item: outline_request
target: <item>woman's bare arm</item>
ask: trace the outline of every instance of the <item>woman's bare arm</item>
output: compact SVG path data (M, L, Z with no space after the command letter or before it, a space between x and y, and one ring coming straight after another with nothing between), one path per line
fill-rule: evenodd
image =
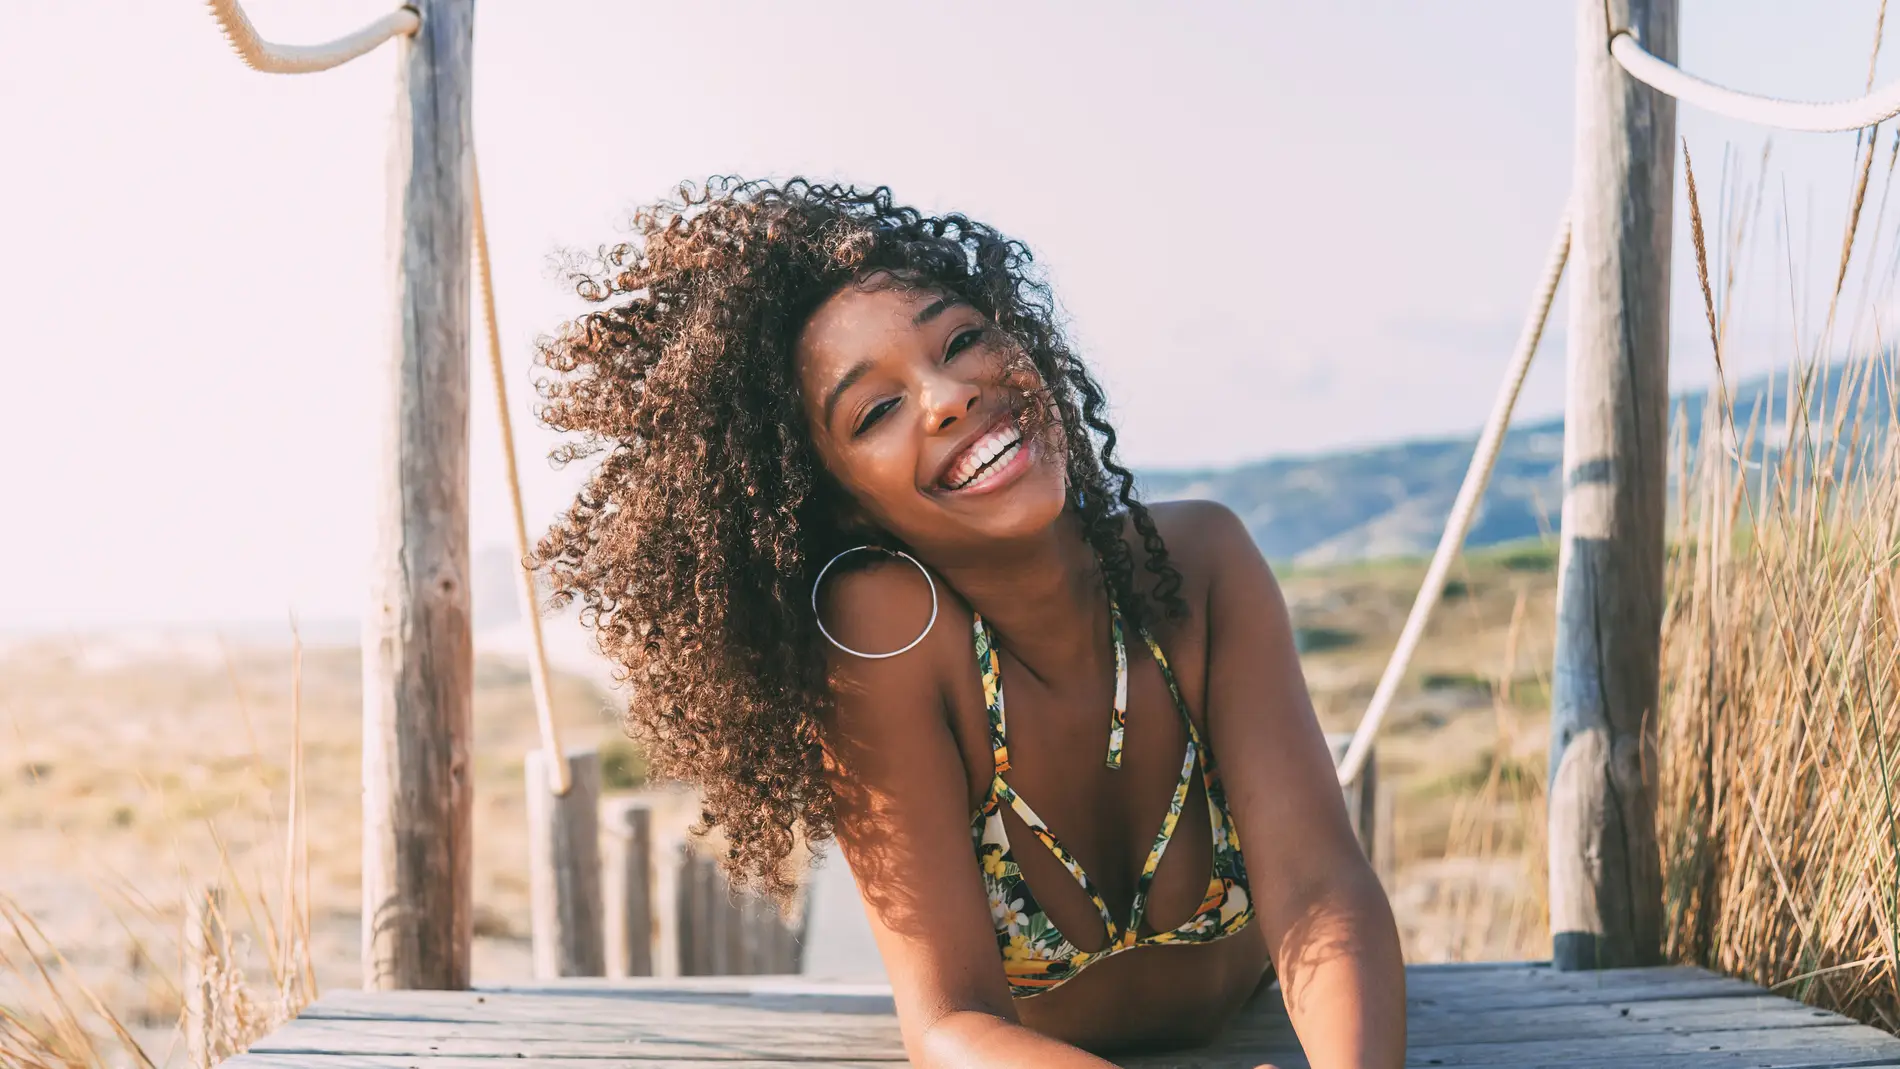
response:
M1268 567L1241 521L1221 505L1199 504L1186 516L1193 543L1213 568L1208 610L1209 669L1207 699L1209 733L1246 859L1257 916L1265 928L1292 1024L1314 1069L1401 1066L1405 1044L1405 983L1399 942L1388 900L1353 835L1323 733L1319 728L1303 678L1284 599Z
M835 652L830 664L836 710L826 726L827 763L835 800L837 837L863 893L870 923L891 982L907 1052L915 1065L941 1068L1025 1066L1081 1069L1110 1063L1019 1025L1006 984L970 831L969 778L950 726L939 666L958 665L974 671L966 634L946 611L924 643L907 654L879 661ZM928 612L928 597L913 568L880 566L830 582L825 617L841 640L856 649L894 649L909 641Z

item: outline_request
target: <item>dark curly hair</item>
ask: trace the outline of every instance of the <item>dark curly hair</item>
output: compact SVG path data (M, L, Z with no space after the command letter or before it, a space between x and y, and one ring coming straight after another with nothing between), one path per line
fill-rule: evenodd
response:
M793 363L794 344L810 313L841 286L880 277L951 293L984 314L1032 360L1065 449L1069 502L1125 615L1152 619L1151 601L1136 588L1122 510L1142 541L1154 601L1170 616L1183 613L1179 578L1151 516L1135 498L1131 473L1114 460L1116 433L1103 416L1104 393L1060 335L1047 285L1033 276L1027 247L961 215L929 216L894 202L888 189L715 178L633 215L634 238L568 266L579 296L600 306L538 341L543 422L581 439L554 451L556 463L602 457L574 502L540 541L536 561L552 577L556 607L580 599L583 618L632 690L624 721L658 778L687 781L702 791L702 826L722 831L729 876L782 898L799 876L786 862L798 842L818 842L831 834L831 796L823 775L820 722L829 702L825 649L810 613L811 584L818 567L846 543L838 489L822 469L811 444Z

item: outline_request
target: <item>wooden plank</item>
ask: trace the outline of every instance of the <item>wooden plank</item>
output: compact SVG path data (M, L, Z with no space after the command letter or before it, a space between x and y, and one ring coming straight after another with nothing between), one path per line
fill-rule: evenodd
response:
M537 978L606 976L599 818L601 775L598 753L592 749L568 750L569 785L566 794L554 794L556 769L547 751L530 751L524 763L527 817L529 828L529 871L533 968Z
M1619 985L1661 989L1693 981L1729 979L1699 967L1683 965L1594 970L1580 973L1555 969L1546 964L1512 964L1498 967L1463 971L1447 966L1412 966L1407 969L1408 991L1434 988L1461 991L1498 987L1516 989L1528 985L1552 988L1580 989ZM1743 981L1731 981L1752 988Z
M231 1069L499 1069L496 1059L468 1057L247 1054L222 1063ZM576 1059L531 1057L504 1061L508 1069L710 1069L780 1069L791 1065L835 1067L839 1069L883 1069L894 1063L886 1061L838 1060L806 1061L762 1060L709 1061L680 1059ZM1661 1055L1621 1061L1589 1060L1564 1064L1573 1069L1703 1069L1747 1069L1757 1064L1744 1058L1716 1060L1720 1055ZM1261 1055L1238 1054L1211 1054L1191 1063L1154 1055L1117 1061L1129 1069L1160 1069L1181 1064L1199 1069L1257 1069ZM1760 1063L1806 1069L1900 1069L1900 1061L1851 1060L1847 1062ZM1282 1055L1273 1063L1281 1069L1303 1069L1307 1064L1303 1057Z
M363 626L363 975L365 988L460 988L468 985L473 930L470 738L473 679L468 537L468 388L471 256L471 153L470 106L473 0L411 0L422 20L417 34L398 39L400 81L392 132L390 162L390 257L395 305L380 422L382 440L371 588Z
M1598 1043L1580 1044L1528 1044L1508 1049L1494 1060L1460 1060L1462 1052L1454 1048L1409 1051L1404 1065L1418 1069L1454 1069L1458 1067L1502 1065L1556 1069L1849 1069L1868 1069L1895 1064L1884 1058L1865 1058L1851 1051L1817 1053L1803 1050L1777 1050L1756 1052L1727 1050L1660 1052L1643 1049L1618 1050ZM1205 1050L1179 1053L1118 1058L1113 1063L1128 1069L1256 1069L1264 1062L1281 1069L1306 1069L1308 1062L1299 1053L1279 1050L1239 1051ZM581 1063L546 1060L544 1066L577 1069ZM435 1069L434 1062L422 1062L421 1069Z
M222 1063L229 1069L687 1069L780 1069L794 1065L809 1067L819 1065L844 1069L886 1069L894 1063L887 1061L843 1060L769 1060L747 1059L711 1061L696 1059L615 1057L599 1059L580 1059L529 1057L502 1061L485 1057L413 1055L328 1055L260 1053L244 1055Z
M469 992L423 992L375 993L356 991L331 992L303 1011L301 1018L348 1020L411 1020L437 1022L494 1021L525 1023L594 1019L632 1020L679 1014L694 1006L724 1011L769 1013L778 1015L841 1014L877 1017L895 1013L890 995L811 995L749 994L744 992L675 990L616 994L608 991L574 993L488 994Z
M726 1006L672 1005L662 1014L628 1017L610 1003L596 1003L592 1014L559 1021L302 1020L285 1027L255 1048L261 1051L386 1054L426 1051L437 1055L570 1057L649 1056L706 1056L715 1050L728 1056L779 1057L847 1052L857 1057L900 1058L901 1040L894 1017L819 1013L783 1014ZM1617 1040L1663 1033L1736 1035L1748 1031L1858 1028L1847 1018L1768 996L1699 1000L1687 1003L1592 1005L1486 1012L1475 1043L1471 1013L1455 1008L1411 1014L1410 1031L1414 1050L1440 1046L1490 1046L1592 1039ZM1235 1050L1298 1049L1290 1024L1277 1005L1250 1013L1221 1037L1218 1047Z
M556 1021L599 1013L603 1003L626 1003L613 1011L616 1015L672 1012L668 1007L692 1005L766 1009L776 1013L825 1012L887 1014L893 1011L889 995L783 996L691 991L625 993L579 991L513 995L417 992L395 998L354 991L331 992L305 1011L305 1015L372 1019L378 1017L447 1021L500 1019ZM1627 1004L1759 996L1762 990L1739 980L1712 977L1659 986L1638 984L1592 985L1521 985L1517 987L1475 986L1466 993L1417 984L1408 991L1408 1002L1417 1010L1428 1011L1437 1006L1502 1009L1542 1006Z
M1894 1061L1892 1047L1866 1035L1846 1035L1853 1029L1835 1028L1789 1032L1716 1032L1681 1035L1661 1034L1631 1037L1626 1040L1597 1039L1499 1044L1411 1045L1404 1061L1408 1067L1535 1066L1587 1069L1831 1069L1848 1066L1863 1067ZM1284 1069L1307 1065L1298 1050L1273 1045L1236 1050L1218 1047L1117 1059L1127 1069L1255 1069L1263 1060ZM1874 1036L1891 1041L1893 1037L1867 1029ZM1813 1035L1817 1031L1843 1034L1826 1037Z
M1476 1043L1410 1046L1407 1065L1477 1066L1482 1065L1556 1065L1571 1068L1657 1064L1671 1055L1680 1063L1715 1066L1745 1066L1766 1069L1838 1065L1842 1062L1900 1057L1900 1044L1894 1037L1857 1024L1807 1029L1656 1033L1615 1038L1529 1041L1503 1044Z
M631 1022L608 1018L531 1026L474 1021L450 1026L435 1022L296 1020L252 1046L258 1052L387 1055L416 1054L502 1058L533 1057L662 1057L710 1060L834 1057L902 1061L903 1051L895 1018L809 1015L750 1015L729 1009L686 1015L674 1021Z
M1662 889L1653 805L1654 723L1658 697L1667 439L1669 282L1675 123L1674 101L1630 79L1607 52L1609 27L1632 28L1650 52L1673 62L1677 46L1678 0L1576 0L1577 62L1569 324L1558 608L1553 671L1549 790L1550 906L1554 964L1564 970L1661 963Z
M615 1020L678 1012L683 1005L763 1010L784 1014L801 1012L891 1014L894 1006L884 985L815 984L789 977L768 980L747 978L687 978L606 983L573 981L533 987L495 988L469 992L390 992L332 991L304 1011L305 1017L455 1021L556 1022L612 1014ZM1505 1010L1574 1005L1625 1005L1651 1001L1760 996L1764 993L1752 984L1686 967L1577 973L1518 967L1470 969L1413 968L1408 974L1408 1000L1416 1014L1442 1008ZM621 1004L602 1010L603 1000Z
M503 1038L485 1041L454 1037L401 1037L384 1045L357 1037L333 1037L311 1029L255 1049L256 1056L426 1059L432 1067L439 1059L458 1058L600 1065L618 1061L647 1066L659 1060L695 1064L746 1062L773 1064L851 1061L881 1065L903 1062L901 1045L868 1042L851 1033L757 1030L736 1021L690 1042L668 1037L643 1037L621 1042L588 1043L560 1037ZM1719 1030L1483 1043L1418 1042L1408 1048L1407 1066L1539 1065L1581 1067L1638 1065L1791 1067L1860 1064L1896 1058L1894 1037L1857 1025L1781 1030ZM1121 1064L1148 1069L1171 1066L1189 1069L1251 1068L1266 1059L1284 1066L1301 1060L1297 1043L1290 1032L1279 1036L1230 1038L1211 1047L1124 1059ZM340 1049L329 1042L338 1038L354 1041Z
M1469 995L1415 996L1408 992L1408 1006L1420 1011L1441 1007L1468 1013L1490 1013L1502 1010L1597 1004L1618 1004L1642 1001L1669 1001L1706 998L1736 997L1759 992L1758 988L1734 980L1717 978L1705 981L1693 981L1661 991L1638 988L1546 988L1517 991L1498 989L1474 992Z
M864 1066L901 1063L904 1054L887 987L808 982L796 977L547 982L532 988L481 991L333 992L255 1048L236 1069L274 1069L291 1064L323 1069L473 1069L505 1058L512 1065L550 1069L651 1069L655 1066L833 1064ZM1567 1067L1654 1066L1670 1069L1900 1065L1900 1039L1692 967L1566 972L1518 963L1409 969L1410 1066L1550 1065ZM1265 1061L1289 1069L1305 1064L1276 990L1268 989L1211 1046L1119 1061L1146 1069L1252 1069Z
M1487 1044L1684 1032L1814 1028L1854 1024L1848 1018L1772 996L1756 995L1644 1003L1588 1003L1553 1006L1487 1008L1482 1010L1482 1037ZM1473 1011L1465 1006L1412 1007L1408 1017L1408 1039L1414 1046L1468 1042L1473 1038ZM1259 1038L1290 1034L1290 1024L1281 1011L1251 1013L1236 1021L1222 1037L1222 1043L1244 1043Z

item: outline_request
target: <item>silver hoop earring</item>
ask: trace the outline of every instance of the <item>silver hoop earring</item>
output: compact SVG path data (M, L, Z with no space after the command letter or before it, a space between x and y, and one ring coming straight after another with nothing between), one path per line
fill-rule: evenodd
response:
M867 544L846 549L835 556L821 569L813 584L812 601L814 620L824 638L840 650L864 659L884 659L897 656L914 648L930 633L938 616L939 603L934 581L922 564L909 554L902 551ZM823 579L833 565L846 555L863 550L876 550L893 554L909 561L923 573L931 591L931 614L923 632L903 647L887 653L866 653L851 648L838 641L823 625L818 606L818 591Z

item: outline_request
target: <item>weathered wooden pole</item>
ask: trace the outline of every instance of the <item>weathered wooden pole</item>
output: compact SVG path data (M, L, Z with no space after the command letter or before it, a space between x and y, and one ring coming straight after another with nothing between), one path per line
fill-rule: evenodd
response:
M1376 747L1365 761L1358 776L1350 783L1342 786L1343 800L1354 832L1367 858L1378 870L1391 860L1380 850L1380 838L1388 829L1380 827L1381 786L1378 781ZM1353 733L1327 733L1327 742L1336 766L1343 761L1353 739Z
M1607 50L1612 32L1628 28L1657 57L1673 62L1677 56L1678 0L1577 0L1576 134L1560 576L1553 678L1549 808L1550 898L1553 963L1562 970L1638 966L1661 961L1662 897L1652 782L1663 590L1669 315L1675 102L1629 78Z
M395 300L382 411L378 526L363 639L364 729L363 975L365 989L464 988L469 985L472 915L470 735L473 670L469 586L468 477L471 221L471 71L473 0L412 0L421 20L417 34L399 40L399 81L390 148L389 264Z
M653 976L667 978L688 975L686 941L687 903L690 899L689 852L679 839L656 828L652 839L650 898L652 913L652 931L650 949Z
M601 778L598 752L587 748L567 752L565 766L569 780L567 792L555 794L555 782L561 772L548 750L532 750L524 763L528 827L532 958L536 978L597 977L606 975L599 815Z
M606 976L616 978L654 975L655 911L653 894L654 842L652 805L643 798L617 797L604 800L600 807Z

